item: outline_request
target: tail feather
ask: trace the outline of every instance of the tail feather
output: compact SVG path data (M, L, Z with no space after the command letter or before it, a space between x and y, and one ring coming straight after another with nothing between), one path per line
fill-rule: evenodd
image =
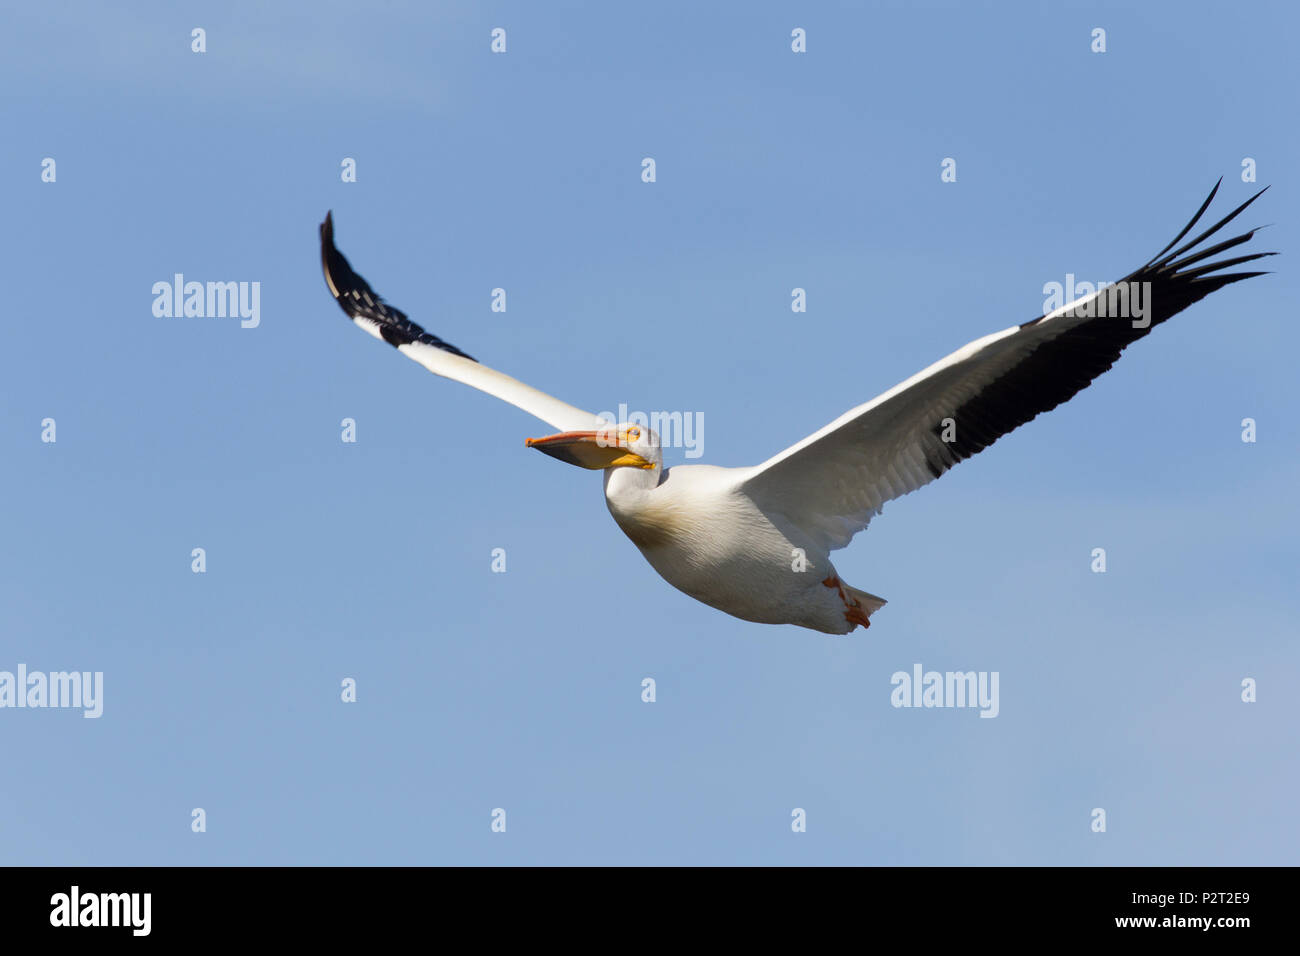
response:
M857 601L869 617L887 603L885 599L873 594L846 585L845 589L852 598Z

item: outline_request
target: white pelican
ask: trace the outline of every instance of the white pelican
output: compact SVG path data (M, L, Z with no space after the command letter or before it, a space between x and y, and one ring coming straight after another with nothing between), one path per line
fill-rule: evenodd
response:
M334 246L331 213L319 227L325 281L341 308L358 325L438 375L482 390L551 424L560 433L525 441L528 446L582 468L603 470L605 502L616 523L668 583L705 604L747 621L800 626L831 634L847 634L885 604L884 599L842 583L829 557L879 514L884 503L918 489L1020 425L1066 401L1111 367L1126 346L1196 301L1227 284L1264 273L1219 271L1273 253L1257 253L1196 265L1251 238L1254 230L1198 251L1191 251L1248 207L1263 189L1197 237L1170 251L1199 221L1217 192L1218 183L1191 221L1158 255L1116 285L1132 290L1131 317L1118 315L1128 298L1101 289L1029 322L977 339L757 466L731 468L695 464L663 468L658 434L637 424L610 423L488 367L414 323L377 295Z

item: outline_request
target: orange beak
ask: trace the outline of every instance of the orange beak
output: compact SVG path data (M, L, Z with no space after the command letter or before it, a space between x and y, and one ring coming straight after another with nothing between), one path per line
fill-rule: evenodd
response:
M599 470L615 467L653 468L653 464L638 454L628 451L621 437L614 429L564 432L541 438L526 438L526 445L564 462L592 470Z

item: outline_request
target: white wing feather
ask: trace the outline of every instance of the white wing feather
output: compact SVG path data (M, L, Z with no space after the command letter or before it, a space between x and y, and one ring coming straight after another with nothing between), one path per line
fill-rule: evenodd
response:
M1125 288L1127 310L1117 315L1118 294L1100 290L1030 322L975 340L875 399L849 411L830 424L743 475L739 486L764 512L782 514L828 551L843 547L881 511L883 503L920 488L1022 424L1064 402L1112 366L1124 348L1194 302L1225 285L1264 273L1218 271L1274 253L1258 253L1198 264L1253 237L1254 230L1185 256L1257 199L1263 189L1197 237L1170 253L1202 216L1217 192L1217 185L1187 226L1156 257L1114 286ZM1136 323L1132 314L1140 301L1145 312Z
M394 346L401 352L437 375L475 388L523 410L562 431L599 429L603 422L596 415L573 406L483 364L409 320L402 311L386 303L351 266L334 245L332 215L328 213L320 228L323 270L328 287L343 311L359 326L372 335Z

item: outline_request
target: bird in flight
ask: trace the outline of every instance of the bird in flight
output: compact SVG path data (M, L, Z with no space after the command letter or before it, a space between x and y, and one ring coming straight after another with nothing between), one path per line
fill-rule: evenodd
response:
M569 464L604 472L604 496L614 521L666 582L705 604L750 622L796 625L835 635L866 626L886 600L842 582L830 559L890 501L922 487L1024 423L1070 399L1113 365L1124 348L1196 301L1228 284L1265 273L1225 270L1274 253L1256 253L1206 261L1251 239L1255 230L1197 249L1257 199L1261 190L1214 225L1174 249L1199 222L1219 190L1218 183L1192 219L1159 254L1125 278L1023 324L979 338L758 465L732 468L703 465L663 466L659 435L643 424L611 422L566 403L487 366L413 322L378 296L335 247L332 213L320 225L322 263L328 289L351 321L433 372L495 396L552 425L559 433L526 440L526 445Z

